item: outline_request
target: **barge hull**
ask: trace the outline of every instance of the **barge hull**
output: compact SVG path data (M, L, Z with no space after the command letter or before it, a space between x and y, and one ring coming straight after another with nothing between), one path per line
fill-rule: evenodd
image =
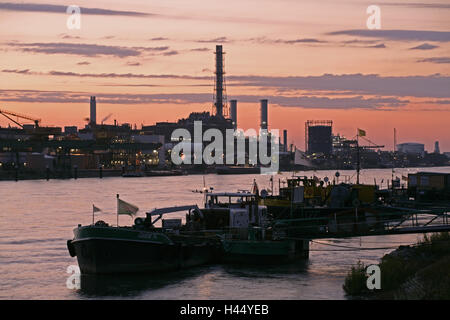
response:
M170 271L207 264L211 262L214 257L214 248L208 244L203 245L187 246L180 244L164 244L123 240L95 239L88 239L84 240L75 240L71 242L73 246L75 254L77 258L81 273L88 274L140 273L162 271Z
M309 240L285 241L242 241L237 240L233 241L224 241L224 254L221 260L226 263L238 263L254 265L263 264L279 264L290 263L302 259L308 259L309 255Z

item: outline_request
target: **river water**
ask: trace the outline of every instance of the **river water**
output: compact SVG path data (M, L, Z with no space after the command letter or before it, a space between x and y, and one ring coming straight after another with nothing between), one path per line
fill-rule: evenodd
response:
M112 224L116 224L116 195L140 208L140 216L145 216L145 212L157 207L194 204L202 205L203 196L191 191L203 188L203 176L198 175L188 176L131 178L91 178L71 180L0 181L0 299L215 299L346 299L342 286L346 275L351 266L359 260L366 263L377 263L382 256L402 244L411 244L420 239L422 235L404 235L369 237L333 240L325 239L311 245L310 259L287 265L258 267L248 267L236 265L212 265L176 272L159 274L99 277L95 276L81 276L81 289L69 288L66 283L71 274L67 273L68 266L77 265L76 259L69 256L65 241L73 237L72 229L79 224L86 225L92 223L92 203L104 211L95 217ZM269 176L259 175L211 175L204 176L206 185L214 187L214 191L236 191L240 189L250 190L254 178L261 189L270 187ZM393 174L391 169L362 170L361 183L383 183L383 187ZM307 171L295 173L301 175L333 178L336 171ZM395 169L394 175L400 177L419 170L415 168ZM351 178L355 180L354 171L340 171L340 181ZM450 172L450 167L419 169L421 171ZM133 221L127 216L121 216L119 224L130 225ZM285 173L274 177L274 190L278 190L278 178L292 175ZM357 249L344 251L335 244ZM381 248L376 250L359 250L365 248ZM178 216L184 219L184 212Z

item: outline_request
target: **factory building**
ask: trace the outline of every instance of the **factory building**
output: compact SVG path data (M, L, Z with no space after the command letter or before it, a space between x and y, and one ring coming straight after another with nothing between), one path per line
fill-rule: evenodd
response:
M46 129L45 141L50 140L48 148L43 149L39 145L33 146L33 151L37 151L40 155L32 155L28 160L24 157L18 157L16 151L11 149L7 159L3 159L5 163L27 163L34 169L42 169L43 164L49 160L44 157L44 151L56 159L54 170L66 170L68 166L76 165L78 169L96 169L100 166L105 169L118 169L129 166L136 169L143 166L166 165L170 166L170 153L172 148L179 140L172 141L172 133L177 129L187 129L193 139L195 135L194 128L196 122L201 122L202 128L202 136L208 129L217 129L226 137L226 130L237 130L237 100L230 100L230 109L228 109L227 100L224 61L225 54L221 45L217 45L215 52L214 98L212 104L214 110L210 112L192 112L188 117L171 122L161 122L148 126L144 126L139 130L134 126L125 123L119 124L114 119L114 124L103 123L112 115L109 115L102 120L97 121L97 102L95 96L90 96L89 103L89 117L85 127L79 129L75 126L66 126L63 133ZM41 128L37 126L40 120L21 115L24 119L34 121L35 125L22 124L22 129L8 128L0 128L0 138L11 140L15 139L26 140L44 137ZM260 128L264 130L268 129L268 100L263 98L260 102ZM258 137L245 137L245 145L247 151L251 143ZM287 132L284 131L284 148L279 151L287 151ZM234 143L235 151L235 164L237 164L237 143ZM2 112L5 115L17 117L15 113ZM223 151L227 149L226 139L224 139ZM183 143L195 144L194 140L188 140ZM15 142L18 149L24 143ZM203 146L210 145L210 141L204 141ZM56 138L50 137L48 133L55 134ZM245 156L248 161L249 156L247 152ZM271 150L269 142L267 150Z
M398 144L397 147L398 152L402 153L411 154L424 155L425 151L424 146L424 144L420 143L400 143L402 144Z
M77 126L65 126L64 129L64 134L67 135L75 135L78 133L78 129Z

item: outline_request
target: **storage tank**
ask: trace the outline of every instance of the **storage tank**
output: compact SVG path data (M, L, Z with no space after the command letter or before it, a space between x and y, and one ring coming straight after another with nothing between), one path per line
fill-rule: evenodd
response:
M310 153L318 153L331 154L332 148L332 128L329 126L314 126L309 128L308 135L308 142L309 140L308 151Z

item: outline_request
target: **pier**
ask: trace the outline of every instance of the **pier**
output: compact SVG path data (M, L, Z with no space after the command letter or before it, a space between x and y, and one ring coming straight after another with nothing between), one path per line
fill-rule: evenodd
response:
M283 234L282 238L322 239L325 238L341 238L406 234L415 234L434 232L441 232L450 231L450 207L437 207L420 209L398 208L396 212L390 212L371 214L366 211L363 215L359 213L357 208L349 209L355 213L352 219L347 214L344 219L339 217L334 214L308 218L284 219L276 220L274 229L279 233Z

